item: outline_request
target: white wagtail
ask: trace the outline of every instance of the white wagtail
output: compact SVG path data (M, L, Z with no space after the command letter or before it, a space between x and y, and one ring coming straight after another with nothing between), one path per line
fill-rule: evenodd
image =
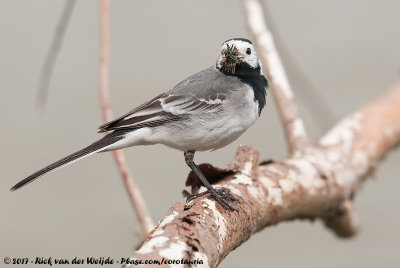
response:
M233 209L228 203L227 193L221 189L217 190L213 188L193 161L195 151L215 150L223 147L235 140L256 121L265 104L267 81L262 73L262 67L252 44L249 40L241 38L235 38L226 41L222 45L219 57L215 65L189 77L178 84L171 90L156 97L118 118L99 127L100 132L111 131L108 135L88 146L38 171L24 179L10 189L13 191L29 183L45 174L96 153L120 149L126 147L139 145L162 144L183 151L186 163L200 179L213 198L226 208ZM192 195L188 200L194 199L197 195Z

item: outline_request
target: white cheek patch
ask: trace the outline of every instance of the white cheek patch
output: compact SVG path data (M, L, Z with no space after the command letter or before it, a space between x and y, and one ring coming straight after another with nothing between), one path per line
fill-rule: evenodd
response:
M259 60L257 56L255 51L253 50L252 49L252 53L251 55L247 55L247 53L244 59L244 61L248 63L252 68L257 68L259 65Z

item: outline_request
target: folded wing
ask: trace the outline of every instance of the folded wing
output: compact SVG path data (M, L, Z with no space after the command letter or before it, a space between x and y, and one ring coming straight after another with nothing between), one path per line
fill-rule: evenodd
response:
M161 94L126 114L118 118L99 127L100 131L98 132L103 132L124 129L138 129L144 127L155 127L169 122L178 120L191 115L198 113L217 111L225 100L225 96L220 94L216 95L211 95L205 99L204 97L199 99L187 96L167 94Z

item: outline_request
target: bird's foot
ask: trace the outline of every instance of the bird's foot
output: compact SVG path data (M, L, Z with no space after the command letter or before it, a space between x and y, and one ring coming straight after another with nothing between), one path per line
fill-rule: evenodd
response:
M191 201L197 198L205 195L208 194L226 209L233 211L237 211L237 209L236 209L229 204L229 202L233 202L234 201L238 202L239 200L231 194L228 190L221 188L222 189L217 189L216 188L215 193L208 190L204 192L190 195L186 200L186 204L187 204Z

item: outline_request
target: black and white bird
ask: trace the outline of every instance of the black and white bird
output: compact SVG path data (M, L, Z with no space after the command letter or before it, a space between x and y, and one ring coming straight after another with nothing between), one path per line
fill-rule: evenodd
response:
M104 137L83 149L76 152L34 173L21 181L11 188L11 192L50 172L96 153L109 151L137 145L163 144L169 147L183 151L186 163L200 179L208 191L220 204L226 208L232 209L228 202L227 192L222 189L217 190L212 187L194 162L194 155L196 151L216 150L229 144L235 140L256 121L265 105L267 82L262 72L262 65L250 40L240 38L236 38L225 41L222 45L220 53L215 65L187 78L168 91L159 95L122 116L99 127L100 132L111 132ZM197 197L193 195L189 199Z

